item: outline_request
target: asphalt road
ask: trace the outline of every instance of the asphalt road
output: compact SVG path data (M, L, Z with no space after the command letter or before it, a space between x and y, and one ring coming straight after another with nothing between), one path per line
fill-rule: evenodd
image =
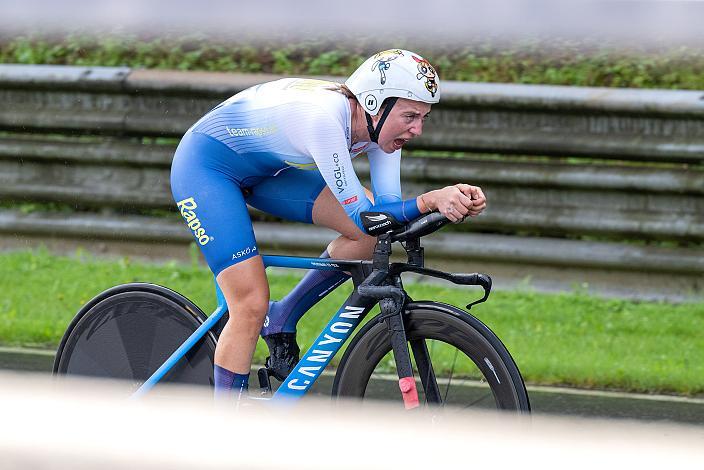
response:
M528 387L533 413L568 416L629 419L651 422L672 422L693 424L704 426L704 399L656 395L630 394L614 392L603 392L549 387ZM45 351L32 351L7 348L0 348L0 369L21 371L50 373L53 365L53 353ZM319 380L312 392L322 395L329 394L332 382L332 375L324 375ZM256 381L256 373L251 377Z

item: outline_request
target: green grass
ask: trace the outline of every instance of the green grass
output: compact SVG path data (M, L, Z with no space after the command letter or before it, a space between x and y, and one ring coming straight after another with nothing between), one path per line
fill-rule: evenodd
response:
M473 313L490 327L504 341L529 383L566 385L592 388L699 395L704 394L704 303L671 304L600 299L577 292L551 295L526 291L494 292L487 303L475 307ZM209 313L215 306L211 274L194 261L189 265L170 263L158 265L133 262L126 258L116 261L99 260L80 252L70 257L57 257L42 249L31 252L0 253L0 285L4 287L0 303L0 344L11 346L55 347L72 317L85 302L104 289L124 282L147 281L167 286L184 294ZM346 285L322 301L299 323L299 342L303 348L310 345L315 335L348 294L350 287ZM407 284L407 289L414 299L432 299L462 306L477 292L426 284ZM281 298L295 283L299 276L272 274L270 278L272 298ZM261 362L267 353L261 341L254 360Z
M651 88L704 89L704 50L698 47L625 45L601 40L598 47L592 43L556 38L543 39L537 38L506 42L483 38L461 42L427 44L427 39L400 36L382 44L375 39L356 36L347 39L312 38L304 40L274 39L265 41L246 38L230 39L205 35L161 35L153 37L106 33L97 38L77 33L49 36L38 34L0 38L0 63L124 66L136 68L223 71L247 73L270 73L290 75L349 75L365 58L383 48L403 47L423 53L435 65L444 80L514 83Z

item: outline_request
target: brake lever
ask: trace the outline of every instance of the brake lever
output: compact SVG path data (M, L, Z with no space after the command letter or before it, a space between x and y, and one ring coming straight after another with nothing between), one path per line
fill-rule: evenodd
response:
M472 306L486 301L491 293L492 285L492 280L490 276L482 273L447 273L440 271L419 266L414 266L406 264L400 264L394 263L391 267L391 274L400 274L404 272L414 272L419 274L447 280L455 284L462 285L478 285L482 287L484 291L484 296L480 299L471 303L466 306L467 310L470 310Z
M471 310L471 307L477 304L485 302L488 298L491 292L492 286L492 282L491 277L485 274L475 273L470 276L476 276L476 285L480 285L484 290L484 296L480 299L476 301L469 303L466 307L467 310Z

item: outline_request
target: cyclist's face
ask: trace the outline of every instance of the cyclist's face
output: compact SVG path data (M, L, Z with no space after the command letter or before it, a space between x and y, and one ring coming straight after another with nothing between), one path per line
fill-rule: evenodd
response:
M421 135L424 122L430 112L431 104L399 98L389 114L382 128L378 141L379 145L384 152L391 153L401 148L411 139ZM376 116L380 117L381 113Z

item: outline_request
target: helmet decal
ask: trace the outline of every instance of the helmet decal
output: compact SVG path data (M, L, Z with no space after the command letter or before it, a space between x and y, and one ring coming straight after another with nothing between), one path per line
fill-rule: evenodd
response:
M403 55L403 51L399 49L390 49L378 53L373 56L376 60L372 65L372 71L376 69L380 71L380 82L383 86L386 82L386 76L384 72L390 68L390 62L394 60Z
M438 87L436 79L437 74L433 67L426 59L422 59L417 57L413 55L413 59L417 62L417 65L419 72L416 77L419 80L425 78L425 85L426 89L430 92L432 97L434 97Z
M364 106L370 111L375 111L377 107L378 103L377 98L373 95L375 94L367 94L367 95L364 99Z

